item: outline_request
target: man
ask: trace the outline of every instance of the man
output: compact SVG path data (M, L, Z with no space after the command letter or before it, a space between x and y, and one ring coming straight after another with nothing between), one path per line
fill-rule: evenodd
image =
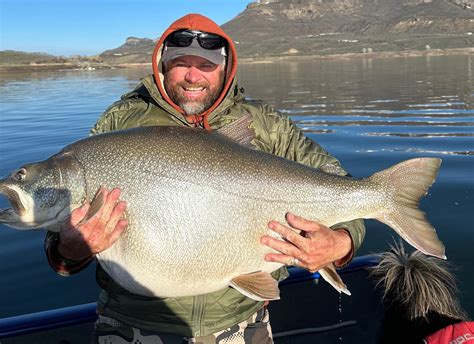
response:
M144 78L137 88L107 109L92 130L93 134L139 126L156 125L192 126L209 130L218 129L245 115L250 115L252 119L250 126L256 134L252 142L255 148L309 165L331 173L346 174L337 161L319 146L304 136L294 124L266 104L248 104L236 82L237 56L233 42L218 25L207 18L196 14L190 14L174 22L164 33L155 48L152 61L153 75ZM265 304L248 298L231 288L204 295L179 298L147 298L132 294L119 286L99 265L97 269L97 280L102 289L98 302L99 319L96 328L98 343L143 343L154 342L175 343L190 342L213 343L272 343L271 331ZM333 261L337 267L348 263L363 240L365 230L362 221L339 224L332 229L287 213L287 225L269 220L269 228L285 236L286 242L276 240L266 235L260 241L279 252L261 258L289 265L296 265L314 271ZM120 191L101 188L95 197L103 198L105 203L102 209L90 219L87 215L88 203L72 212L69 224L57 235L49 233L46 240L46 250L50 264L59 274L68 275L81 270L93 259L94 255L110 247L128 225L122 217L127 205L119 200ZM287 277L287 270L283 267L272 275L278 280ZM296 234L290 227L302 230L304 235Z

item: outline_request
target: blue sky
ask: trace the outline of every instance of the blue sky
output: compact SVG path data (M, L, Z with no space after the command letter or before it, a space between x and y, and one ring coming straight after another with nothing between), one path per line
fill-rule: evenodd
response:
M156 38L176 19L188 13L198 13L208 16L220 25L228 21L243 11L251 0L95 0L0 0L0 50L17 50L33 52L42 52L58 55L93 55L122 45L127 37Z

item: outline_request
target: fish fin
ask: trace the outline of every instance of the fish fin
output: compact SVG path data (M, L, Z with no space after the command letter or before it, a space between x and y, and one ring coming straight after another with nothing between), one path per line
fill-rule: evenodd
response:
M252 299L257 301L276 300L280 299L279 293L278 282L267 272L258 271L252 273L241 275L236 277L231 281L230 285L244 295Z
M216 129L216 133L222 136L243 146L249 146L251 141L254 139L255 135L254 131L249 127L253 120L250 114L247 113L233 122L217 130Z
M429 187L434 183L441 164L441 159L435 158L418 158L405 161L373 175L370 179L381 181L391 188L391 192L394 196L394 201L388 212L379 213L373 217L391 227L405 240L410 244L425 254L435 256L439 258L446 259L445 252L445 247L438 237L436 231L426 218L424 212L418 208L420 199L427 194Z
M100 188L96 194L91 202L88 210L81 222L82 223L86 222L99 212L103 205L104 205L105 201L104 193L102 188Z
M351 294L347 287L337 272L333 264L330 264L318 271L323 278L327 282L336 289L339 293L343 293L350 296Z

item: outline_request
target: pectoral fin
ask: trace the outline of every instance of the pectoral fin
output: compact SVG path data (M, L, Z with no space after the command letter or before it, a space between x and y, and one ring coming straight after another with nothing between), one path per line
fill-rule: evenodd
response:
M100 211L105 202L105 199L103 190L102 188L98 190L98 191L91 202L88 210L86 214L82 220L81 221L82 224L90 219Z
M230 286L231 286L246 296L257 301L276 300L280 299L279 292L278 283L269 273L260 271L238 276L231 281Z
M323 278L327 282L334 287L337 291L341 293L341 292L347 295L351 295L350 291L347 288L347 287L342 280L338 274L333 264L331 264L326 266L322 269L318 271Z

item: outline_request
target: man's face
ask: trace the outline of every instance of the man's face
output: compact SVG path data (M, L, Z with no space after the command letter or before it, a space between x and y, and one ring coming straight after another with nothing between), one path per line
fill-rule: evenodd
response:
M178 105L189 115L201 114L212 106L219 96L222 90L224 82L224 69L222 65L217 65L203 58L196 56L187 55L175 58L167 63L164 75L164 84L166 91L174 103Z

